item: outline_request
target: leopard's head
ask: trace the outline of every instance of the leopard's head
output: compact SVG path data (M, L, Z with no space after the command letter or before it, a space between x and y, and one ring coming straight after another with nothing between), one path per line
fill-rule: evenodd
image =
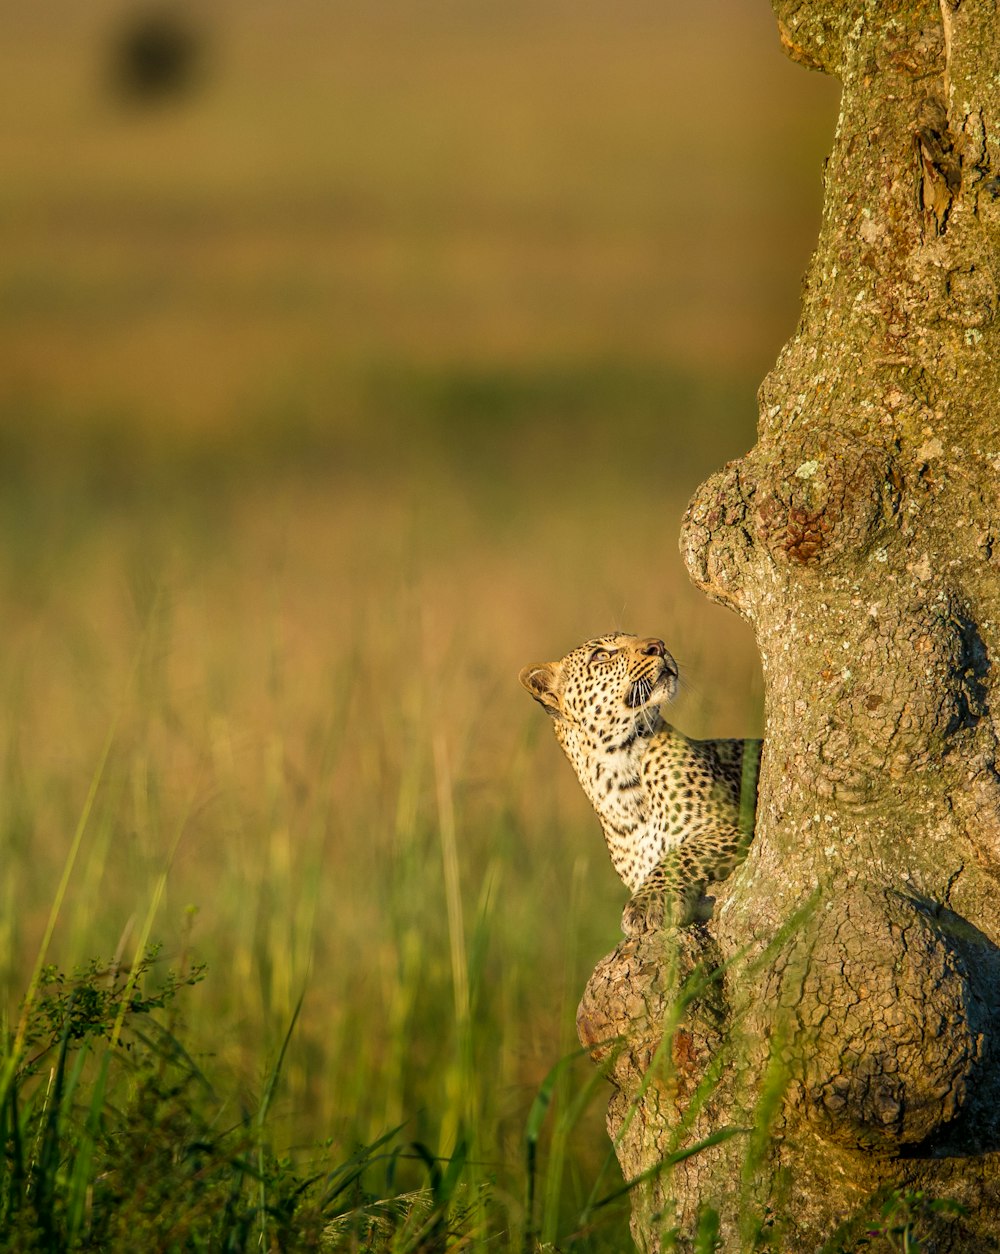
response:
M658 706L674 698L678 683L677 666L661 640L616 633L594 639L575 649L559 661L524 668L520 673L520 682L554 719L581 729L602 740L611 740L623 729L651 730L659 715Z

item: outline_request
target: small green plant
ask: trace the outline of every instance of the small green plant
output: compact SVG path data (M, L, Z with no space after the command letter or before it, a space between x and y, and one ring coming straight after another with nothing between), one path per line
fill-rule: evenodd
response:
M935 1217L944 1216L965 1216L968 1212L962 1205L953 1199L929 1197L924 1191L893 1189L887 1196L880 1210L878 1222L869 1228L852 1246L851 1254L874 1244L887 1243L889 1248L902 1254L922 1254L932 1248L926 1242Z
M198 983L204 976L204 966L196 966L184 973L167 972L156 989L144 990L144 983L158 962L159 946L153 946L131 970L116 963L104 964L94 960L68 977L54 965L44 966L40 973L35 1004L29 1012L23 1038L25 1057L18 1065L16 1075L22 1082L41 1068L47 1058L65 1042L68 1048L82 1046L89 1041L113 1039L116 1024L124 1017L129 1019L168 1007L181 988Z

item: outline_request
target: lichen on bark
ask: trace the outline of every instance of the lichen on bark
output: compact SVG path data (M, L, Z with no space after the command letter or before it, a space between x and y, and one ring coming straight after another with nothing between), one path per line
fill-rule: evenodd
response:
M921 1213L933 1250L978 1252L1000 1247L1000 725L996 659L1000 642L1000 360L996 315L1000 240L1000 15L994 0L773 0L781 42L793 59L841 78L842 108L826 173L821 235L805 281L800 324L760 389L758 444L698 488L683 523L681 548L693 581L754 625L764 669L766 729L755 840L746 864L722 888L706 931L623 945L601 965L585 996L580 1038L593 1045L593 1024L635 1034L628 1007L643 1006L642 1049L624 1049L616 1063L610 1125L627 1178L653 1168L680 1125L689 1144L721 1127L745 1129L638 1189L633 1229L641 1249L658 1250L672 1227L682 1249L705 1206L719 1210L724 1249L849 1250L853 1221L863 1225L888 1195L916 1193L950 1199L966 1208ZM643 1085L644 1061L656 1055L656 1018L671 1015L664 964L702 962L716 954L718 1003L712 1029L696 1024L681 1062L694 1089L714 1057L726 1061L695 1116L684 1121L670 1087Z

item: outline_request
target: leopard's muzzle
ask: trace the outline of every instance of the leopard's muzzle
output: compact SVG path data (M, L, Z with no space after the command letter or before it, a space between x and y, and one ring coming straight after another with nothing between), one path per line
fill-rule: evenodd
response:
M645 668L644 673L633 680L629 686L625 700L627 706L635 711L650 705L672 700L676 694L678 683L678 673L676 664L660 641L652 641L646 643L658 646L655 652L652 647L643 650L649 657L650 663L657 662Z

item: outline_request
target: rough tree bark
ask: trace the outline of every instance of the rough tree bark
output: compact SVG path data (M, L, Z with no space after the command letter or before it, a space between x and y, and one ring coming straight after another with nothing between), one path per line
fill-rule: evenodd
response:
M682 524L682 552L695 583L753 623L762 656L766 694L766 733L755 840L748 861L718 892L714 917L705 927L624 943L595 970L580 1008L579 1031L615 1084L608 1122L627 1179L716 1131L741 1129L650 1179L633 1194L633 1233L641 1249L689 1248L699 1221L706 1235L719 1215L722 1249L853 1250L862 1234L894 1223L920 1236L925 1250L981 1252L1000 1248L1000 674L1000 357L996 314L1000 236L1000 15L994 0L773 0L783 46L795 60L838 76L844 87L818 246L807 274L800 325L760 390L759 443L699 488ZM713 975L674 1022L676 993L695 966ZM902 1248L877 1235L867 1249ZM605 1044L621 1032L624 1049Z

